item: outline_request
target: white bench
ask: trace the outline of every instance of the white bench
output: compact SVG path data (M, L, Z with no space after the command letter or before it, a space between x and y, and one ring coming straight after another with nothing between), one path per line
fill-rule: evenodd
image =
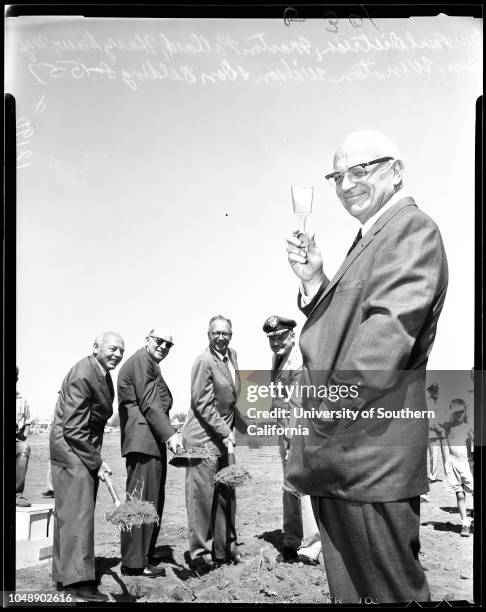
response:
M44 504L34 504L29 507L16 507L16 568L18 569L39 563L52 557L53 526L54 502Z

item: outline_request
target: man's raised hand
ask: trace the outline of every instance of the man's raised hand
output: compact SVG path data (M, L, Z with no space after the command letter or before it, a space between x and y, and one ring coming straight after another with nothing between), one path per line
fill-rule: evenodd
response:
M304 283L318 279L322 279L323 275L323 264L321 254L315 243L314 235L311 235L294 230L291 236L287 237L287 246L288 260L292 269L298 278L300 278Z

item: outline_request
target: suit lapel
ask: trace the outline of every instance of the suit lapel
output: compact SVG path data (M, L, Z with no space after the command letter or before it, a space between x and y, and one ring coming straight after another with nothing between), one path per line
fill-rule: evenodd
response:
M313 311L325 298L336 285L351 265L361 254L373 240L375 236L392 217L405 207L411 205L416 205L412 198L407 197L399 201L382 215L351 252L345 259L336 273L314 306Z
M96 358L92 356L89 356L89 360L90 364L94 371L96 378L98 382L99 392L101 397L105 398L105 402L108 406L112 407L113 403L108 385L105 378L102 373L99 366L96 362Z
M240 389L241 383L238 367L235 354L233 350L229 347L228 351L231 362L235 371L235 382L233 385L235 392L236 397L238 397Z
M170 398L172 405L173 398L170 390L164 379L160 370L159 368L160 378Z
M232 378L229 370L222 361L217 354L216 354L210 349L209 349L214 362L218 368L225 377L232 385L234 387L233 379Z
M157 385L162 384L169 396L171 402L168 410L170 410L172 407L173 398L169 388L162 374L161 370L160 365L155 362L148 353L144 347L139 351L147 361L149 365L148 367L153 370L154 377Z

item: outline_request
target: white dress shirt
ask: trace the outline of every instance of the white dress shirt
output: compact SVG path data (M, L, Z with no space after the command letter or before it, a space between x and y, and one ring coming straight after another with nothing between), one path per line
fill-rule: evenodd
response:
M216 350L214 350L214 351L219 358L220 360L224 362L224 358L227 357L227 365L229 369L233 382L233 383L236 387L236 375L235 370L229 355L229 352L226 353L226 355L222 355L221 353Z

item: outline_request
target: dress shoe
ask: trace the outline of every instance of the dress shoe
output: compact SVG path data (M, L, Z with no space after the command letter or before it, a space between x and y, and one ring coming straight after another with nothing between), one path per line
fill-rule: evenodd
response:
M281 552L277 556L276 561L280 563L284 562L287 563L292 563L297 561L298 557L297 552L293 549L287 546L283 546Z
M43 497L41 498L54 498L54 491L52 490L47 490L43 492L42 492L41 496Z
M131 568L121 565L121 571L122 575L134 576L151 577L149 578L163 577L167 574L165 568L161 568L155 567L151 565L147 565L143 568Z
M166 572L165 568L161 568L155 567L151 565L148 565L143 568L142 576L153 578L158 577L162 577L166 576Z
M65 588L64 590L71 595L76 598L82 599L86 601L97 602L108 602L108 596L100 592L93 583L86 582L84 583L72 584Z
M16 506L23 507L29 507L31 506L31 502L25 497L21 494L19 493L17 494L16 495Z
M319 561L308 556L309 555L302 554L298 554L297 560L302 563L306 565L313 566L319 565Z
M195 571L200 574L209 572L219 566L209 558L204 556L200 556L202 557L197 557L191 560L189 564L190 569Z
M218 567L225 564L230 565L236 565L240 563L244 562L243 559L242 555L238 553L235 554L230 556L229 558L225 559L221 559L215 558L214 561L215 563Z

